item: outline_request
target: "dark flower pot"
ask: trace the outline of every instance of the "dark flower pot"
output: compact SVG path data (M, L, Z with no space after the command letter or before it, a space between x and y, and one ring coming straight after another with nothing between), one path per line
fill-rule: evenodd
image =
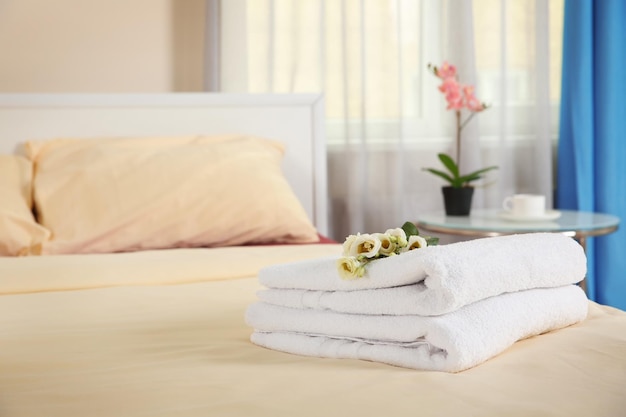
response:
M456 188L449 186L444 186L442 189L446 214L456 216L466 216L470 214L472 200L474 189L473 187L466 187Z

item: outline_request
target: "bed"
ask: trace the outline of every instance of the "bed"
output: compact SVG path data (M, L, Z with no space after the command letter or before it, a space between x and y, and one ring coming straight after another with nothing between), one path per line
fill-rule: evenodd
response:
M515 343L511 348L480 365L459 373L417 371L373 362L302 357L261 348L250 342L251 329L244 322L244 310L257 299L259 270L265 266L340 254L341 245L308 240L234 243L205 247L193 239L168 247L157 239L154 247L142 247L126 235L128 248L111 247L106 239L90 239L91 253L62 253L72 246L54 246L49 254L0 257L0 415L5 416L321 416L326 415L531 416L623 416L626 412L626 312L589 302L589 316L582 323ZM0 154L21 154L24 142L64 138L99 141L114 138L187 137L191 135L251 135L285 143L285 155L281 163L287 181L317 235L328 236L328 222L322 97L313 95L148 94L136 95L99 95L13 94L0 96ZM79 196L60 198L61 210L77 223ZM46 195L51 199L73 188L65 182ZM249 206L254 215L246 224L265 221ZM248 176L255 185L261 176L256 170ZM30 188L24 197L44 198ZM42 147L29 149L39 156ZM51 237L33 226L45 238Z

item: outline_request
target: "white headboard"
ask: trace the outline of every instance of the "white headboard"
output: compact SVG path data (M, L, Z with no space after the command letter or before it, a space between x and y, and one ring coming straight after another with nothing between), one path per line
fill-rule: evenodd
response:
M284 173L319 232L328 236L326 160L323 101L321 96L309 94L287 94L275 95L196 93L172 93L168 94L0 94L0 153L13 153L25 140L76 137L162 136L196 134L228 134L237 133L254 135L278 140L286 144L286 154L283 164Z

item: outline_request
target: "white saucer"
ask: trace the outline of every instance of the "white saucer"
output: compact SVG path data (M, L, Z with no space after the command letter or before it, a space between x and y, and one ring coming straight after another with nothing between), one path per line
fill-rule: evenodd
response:
M557 219L561 216L561 212L556 210L547 210L543 215L535 216L519 216L507 211L503 211L499 213L499 217L506 220L522 222L545 221Z

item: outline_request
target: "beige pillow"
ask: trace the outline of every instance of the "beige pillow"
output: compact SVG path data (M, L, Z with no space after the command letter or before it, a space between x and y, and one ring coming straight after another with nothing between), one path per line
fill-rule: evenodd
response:
M30 142L26 144L27 153L35 163L35 206L41 223L52 231L52 239L44 245L43 253L97 253L178 247L225 246L253 243L304 243L318 241L317 233L283 175L280 166L284 150L280 143L264 139L242 136L197 137L178 138L84 139L61 139L44 142Z
M31 191L32 166L30 161L22 157L14 155L0 155L0 256L10 256L36 254L40 253L42 244L49 236L49 232L36 222L31 210L32 206Z

